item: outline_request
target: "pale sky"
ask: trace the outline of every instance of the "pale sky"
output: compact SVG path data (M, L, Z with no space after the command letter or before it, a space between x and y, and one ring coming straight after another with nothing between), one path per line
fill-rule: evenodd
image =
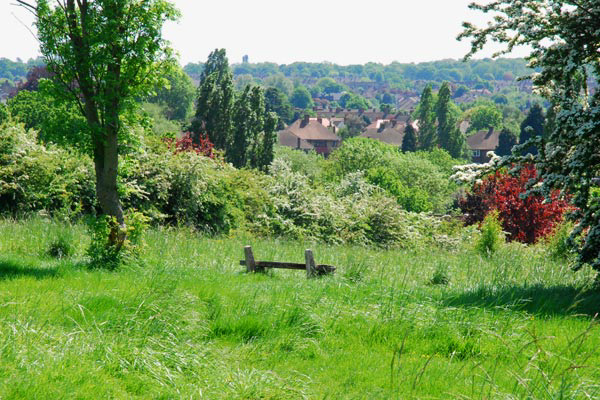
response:
M459 59L469 50L469 43L454 40L461 29L461 23L466 20L483 25L485 17L469 10L467 6L472 0L306 0L292 2L287 0L213 0L209 1L189 0L173 0L182 12L182 17L178 23L169 23L164 30L164 35L179 53L181 63L204 61L214 48L226 48L231 63L240 63L243 55L248 54L251 62L271 61L284 65L296 61L318 62L327 61L343 65L373 62L388 64L394 61L405 63L439 60L449 58ZM14 0L0 0L0 57L27 59L39 55L37 42L27 28L32 26L33 17L26 11L14 5ZM494 53L491 48L476 57L481 58ZM525 56L525 50L515 52L512 56Z

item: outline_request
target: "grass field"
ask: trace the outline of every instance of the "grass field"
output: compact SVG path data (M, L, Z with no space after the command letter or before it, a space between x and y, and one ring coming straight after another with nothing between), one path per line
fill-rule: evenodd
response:
M541 247L505 246L489 261L468 248L453 252L431 248L404 251L341 247L245 237L210 239L185 230L156 230L149 232L142 265L123 268L117 272L91 271L85 267L86 229L37 219L24 222L0 221L0 399L107 398L310 399L471 398L583 399L600 397L600 329L593 320L600 307L600 291L591 289L592 271L572 272L567 265L549 260ZM253 246L257 259L303 262L304 248L313 248L317 262L339 266L335 276L308 280L303 272L279 271L248 276L239 265L245 243ZM51 242L60 235L69 236L77 251L71 258L56 260L45 254Z

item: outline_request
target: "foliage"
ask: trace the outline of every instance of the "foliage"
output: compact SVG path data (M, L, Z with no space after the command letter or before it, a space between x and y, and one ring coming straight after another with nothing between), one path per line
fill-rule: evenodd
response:
M191 129L196 134L206 134L217 149L227 151L232 142L232 121L234 109L234 94L233 79L226 55L225 49L215 49L209 56L201 77L196 106L196 113Z
M7 107L4 103L0 103L0 124L1 126L4 122L8 121L10 115L9 111Z
M365 138L353 138L348 140L330 156L325 171L328 180L340 181L347 174L363 170L367 173L373 169L380 167L384 169L374 173L372 179L386 173L393 174L394 179L399 179L402 186L410 189L410 194L402 195L401 198L406 198L406 204L409 208L433 210L444 212L450 201L450 195L454 189L454 184L449 181L450 174L445 167L439 167L429 160L426 152L408 153L402 153L397 147L374 140ZM388 180L381 177L376 179L381 182ZM418 188L427 188L426 192ZM426 202L422 197L426 193ZM404 192L398 188L397 193ZM443 153L447 158L447 153Z
M543 110L539 104L535 104L530 110L525 120L521 123L519 143L523 144L535 137L542 137L544 134L545 118ZM534 155L538 153L536 146L529 146L523 151Z
M322 93L328 94L335 93L339 93L349 90L345 85L338 83L333 79L329 77L319 79L316 84L320 89Z
M534 166L529 165L521 169L517 176L512 176L504 171L497 171L474 185L472 192L459 202L464 213L469 215L468 223L480 221L492 211L498 211L504 231L508 233L508 240L526 243L534 243L552 232L556 224L562 220L564 214L569 208L569 201L561 198L558 192L553 193L549 201L545 200L544 196L531 194L523 198L527 191L526 187L529 182L536 179L537 172Z
M294 90L290 98L290 102L294 107L302 109L306 109L313 106L313 102L312 97L309 91L303 86L299 84Z
M165 22L176 19L179 14L171 3L165 0L149 0L141 3L133 0L115 1L56 2L48 0L40 0L36 7L22 0L18 3L36 15L36 27L42 55L52 76L56 93L76 103L81 115L85 117L90 134L89 143L92 150L96 176L97 201L103 213L117 219L121 230L125 221L117 190L119 147L123 133L127 133L122 119L134 106L134 100L147 95L172 59L172 52L162 38L162 28ZM120 240L124 237L119 234L111 236Z
M363 97L357 94L353 93L344 93L339 100L340 106L347 109L364 110L370 108L369 102Z
M453 103L451 99L451 91L448 83L444 82L438 94L438 98L435 107L435 113L437 120L437 145L448 152L453 158L466 158L469 153L465 137L458 127L458 115L459 111Z
M597 82L600 75L600 62L597 51L597 44L600 40L600 11L595 0L585 0L572 3L555 0L542 2L531 0L515 2L504 0L485 5L472 4L473 9L497 14L493 23L481 29L471 24L465 24L461 38L472 38L471 55L480 50L490 40L506 44L506 52L519 45L531 46L532 52L528 59L531 65L540 71L533 78L533 82L552 105L556 114L552 124L553 130L545 140L537 137L521 145L525 148L535 145L539 152L534 158L542 184L537 190L548 196L555 190L572 193L576 210L570 217L578 223L572 233L572 239L581 238L578 251L578 266L588 263L600 270L600 201L590 201L590 190L594 179L600 175L597 147L599 139L598 118L600 107L600 92L591 93L588 89L588 80Z
M322 169L324 168L325 160L322 155L318 154L313 150L307 152L295 149L285 146L275 146L275 160L281 160L289 166L292 172L297 172L309 178L309 181L314 182L321 180Z
M43 60L40 58L30 59L26 62L21 61L23 60L18 59L15 61L2 57L4 58L0 58L0 78L6 78L10 80L16 80L20 78L25 78L29 70L34 67L43 65Z
M242 94L238 96L234 105L233 120L233 132L232 143L226 154L228 159L234 166L239 168L246 167L264 169L273 161L273 148L276 138L275 132L277 120L276 114L266 112L263 90L258 86L247 86Z
M500 132L498 145L495 151L496 154L501 157L511 155L513 147L517 144L517 139L515 135L509 130L505 128Z
M110 236L119 231L116 218L105 215L90 219L89 226L91 239L87 254L90 258L90 268L95 269L102 269L113 271L125 264L130 264L137 261L144 250L145 244L143 237L144 232L147 227L147 217L140 213L136 212L132 212L126 215L126 232L122 233L127 237L124 241L118 241Z
M341 129L339 134L342 139L348 139L354 137L360 136L368 125L366 121L362 118L352 113L348 113L344 118L344 127Z
M470 120L469 132L476 132L480 130L487 130L491 128L496 128L501 126L503 118L502 114L495 105L489 104L474 107L464 116Z
M438 263L432 277L429 281L429 285L446 285L450 283L450 278L448 270L448 266L446 264Z
M410 122L408 123L405 129L404 135L402 143L402 152L413 152L417 151L417 138L416 131Z
M38 133L38 137L42 142L58 144L63 147L72 148L85 153L91 153L91 144L90 134L86 119L82 116L75 103L52 95L48 82L43 82L38 91L21 90L16 96L9 100L8 107L13 118L24 123L26 129L35 129Z
M397 199L398 203L404 209L411 212L425 212L432 211L433 206L429 198L429 194L419 187L407 187L403 180L399 175L397 171L388 167L378 167L368 170L367 179L370 183L383 189Z
M294 86L291 80L290 80L280 73L276 75L271 75L263 80L263 85L268 88L274 88L278 90L284 94L288 98L291 96L294 90Z
M63 232L62 232L50 243L46 252L50 257L60 259L73 256L75 249L73 242L73 238L69 235Z
M35 131L26 131L22 125L9 122L0 126L0 213L18 215L34 211L45 210L52 214L78 215L91 212L95 201L92 161L86 156L75 154L66 150L37 143Z
M434 218L406 212L397 204L395 200L383 195L378 188L365 182L362 173L351 173L344 177L340 183L326 191L312 187L306 176L292 171L288 164L281 160L275 160L271 167L270 174L274 179L268 189L277 210L276 233L290 237L316 239L327 242L338 243L353 243L387 247L406 247L429 241L434 239L438 221Z
M556 225L552 233L545 238L544 244L551 258L560 261L567 261L573 258L576 249L570 241L570 234L574 227L572 223L567 221L563 221Z
M157 103L165 106L164 116L169 120L174 120L184 122L188 119L192 111L196 93L196 89L190 77L178 66L174 66L164 77L164 81L160 83L156 89L156 94L147 100L152 103Z
M285 124L291 123L293 118L293 109L285 93L274 87L269 87L264 91L265 101L265 110L268 112L275 112L279 118L278 125L278 129L283 129Z
M423 91L420 100L418 108L419 136L419 149L424 150L431 150L437 145L435 127L435 120L436 116L434 111L435 107L431 85L427 85Z
M216 154L214 147L206 135L199 135L198 140L194 141L191 133L187 132L177 139L165 138L164 141L174 152L175 155L184 152L193 152L204 157L215 158Z
M502 230L502 224L500 220L498 211L493 211L488 213L483 221L481 228L481 234L476 243L476 249L481 255L489 257L490 256L497 252L500 245L504 240L504 234Z
M142 117L151 129L153 134L157 137L176 137L182 130L182 124L177 121L169 120L166 116L168 112L167 106L155 103L144 102L140 106Z

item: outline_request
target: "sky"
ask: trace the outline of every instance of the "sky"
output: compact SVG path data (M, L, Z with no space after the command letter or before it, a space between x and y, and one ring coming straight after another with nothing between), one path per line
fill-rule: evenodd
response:
M344 65L372 62L387 64L397 61L402 63L432 61L450 58L459 59L469 51L469 43L455 41L464 20L482 25L487 21L485 16L468 9L469 0L305 0L292 2L288 0L173 0L182 13L181 19L164 27L163 34L179 54L181 64L204 61L214 48L225 48L231 63L241 62L243 56L248 55L251 62L273 62L287 64L297 61L322 62L326 61ZM38 44L31 32L33 17L24 9L14 5L14 0L0 0L0 57L26 59L39 55ZM490 47L475 58L489 57L498 47ZM510 56L526 56L526 50L518 50Z

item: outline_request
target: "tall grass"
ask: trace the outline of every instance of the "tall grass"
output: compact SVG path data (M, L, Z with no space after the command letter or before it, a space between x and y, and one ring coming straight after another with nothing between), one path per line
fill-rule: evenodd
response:
M566 264L550 259L543 248L506 244L490 257L482 257L468 244L454 251L435 249L384 250L240 237L205 238L185 229L158 229L150 231L141 264L112 272L88 270L85 255L88 240L85 228L36 219L24 222L0 221L0 398L221 398L225 399L328 398L592 398L600 396L600 332L593 316L600 311L600 293L590 287L594 274L589 270L571 271ZM317 262L338 266L335 276L308 280L302 272L277 270L249 276L239 264L245 244L252 244L257 260L303 261L304 248L313 248ZM70 257L54 258L47 254L52 243L67 232L74 252ZM441 270L450 278L443 284L431 285L431 279Z

